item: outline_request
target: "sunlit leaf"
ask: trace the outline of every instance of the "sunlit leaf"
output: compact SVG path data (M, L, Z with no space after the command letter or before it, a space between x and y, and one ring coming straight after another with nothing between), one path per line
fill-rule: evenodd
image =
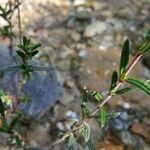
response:
M99 108L100 114L100 119L101 127L103 128L105 126L106 120L106 112L104 108L105 107L101 107Z
M115 94L120 95L131 91L135 89L135 87L131 86L133 87L127 87L120 89L116 91L115 90Z
M123 75L124 72L128 63L129 59L129 53L130 49L129 45L129 41L130 40L126 39L123 46L121 55L120 64L119 72L120 76Z
M95 91L94 92L93 90L92 95L96 100L100 102L103 98L102 94Z
M74 136L75 135L71 132L67 139L67 144L66 142L67 146L67 150L72 150L73 149L73 145L75 141Z
M148 81L143 81L136 79L130 78L126 78L126 83L127 81L130 85L131 84L140 89L147 93L149 96L150 94L150 83L146 82Z
M81 104L81 109L83 118L86 118L84 117L89 116L90 112L90 107L89 109L88 103L84 102Z
M118 75L116 71L115 70L112 74L111 83L110 87L110 91L112 91L116 86L118 79Z
M88 123L84 122L82 123L84 124L80 127L79 132L82 136L84 138L85 142L88 142L90 138L90 127Z
M32 51L40 47L41 47L41 43L37 43L39 44L35 44L31 49L31 51Z
M91 139L89 139L88 142L86 142L87 149L85 150L95 150L95 147Z

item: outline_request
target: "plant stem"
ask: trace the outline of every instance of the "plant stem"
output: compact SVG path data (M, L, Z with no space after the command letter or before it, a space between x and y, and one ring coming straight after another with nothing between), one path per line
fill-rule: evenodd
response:
M81 123L77 125L79 126L75 127L67 132L68 133L65 133L63 137L68 137L68 134L71 132L76 132L83 124L83 122L87 122L91 119L89 118L93 118L94 115L99 111L99 107L101 107L108 102L108 100L114 95L112 95L109 93L108 93L103 100L103 102L99 105L101 106L97 106L90 114L90 115L83 119ZM130 73L133 68L142 56L143 55L138 53L136 54L135 55L132 61L127 68L125 72L125 77ZM65 140L65 138L61 138L60 140L57 140L44 150L49 150L50 148L56 144L58 144ZM114 92L118 90L120 86L124 84L124 81L120 80L119 80L116 86L113 91Z
M132 61L127 68L125 72L125 77L130 73L133 68L142 56L143 55L138 53L136 54L135 55ZM114 95L108 94L107 94L105 98L104 97L102 104L101 102L100 106L98 106L90 113L90 117L94 116L99 110L99 107L102 107L106 102L107 104L108 100ZM112 91L114 92L118 90L120 86L124 84L124 81L119 81L116 86L114 90Z

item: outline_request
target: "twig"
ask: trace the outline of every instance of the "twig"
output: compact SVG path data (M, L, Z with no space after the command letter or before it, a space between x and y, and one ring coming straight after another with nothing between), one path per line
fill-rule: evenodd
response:
M109 101L109 100L113 95L109 93L108 93L103 100L101 104L94 109L89 115L90 116L88 116L82 120L81 124L77 127L74 128L70 130L66 133L64 134L63 138L59 139L54 142L48 147L44 150L49 150L51 147L64 141L66 136L67 138L70 132L74 132L78 130L83 124L84 120L86 122L88 122L90 118L91 118L98 112L100 107L101 107ZM127 76L131 71L135 65L139 60L142 56L142 54L136 54L133 59L132 61L127 68L125 72L125 76ZM122 81L118 81L118 82L114 90L112 91L115 92L119 89L120 86L124 84L124 82Z
M19 0L16 0L17 4L18 8L17 6L18 14L18 20L19 34L19 39L21 45L22 33L21 21L20 12L20 6L19 8L20 3Z

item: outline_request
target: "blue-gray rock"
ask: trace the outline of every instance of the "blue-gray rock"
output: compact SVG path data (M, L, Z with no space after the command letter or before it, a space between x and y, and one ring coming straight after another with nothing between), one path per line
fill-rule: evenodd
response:
M38 70L33 71L32 75L31 80L27 80L25 84L23 86L21 90L23 94L28 96L30 100L28 103L20 103L17 108L18 109L25 113L27 118L42 116L44 112L54 105L58 98L60 93L60 87L59 87L55 71L54 69L48 69L50 70L42 71L36 71ZM0 80L0 89L10 93L11 95L16 96L17 93L18 79L19 72L15 71L10 71L12 72L5 72ZM0 47L0 55L1 59L0 63L0 67L8 65L13 64L12 60L9 56L8 51L7 49L1 46Z

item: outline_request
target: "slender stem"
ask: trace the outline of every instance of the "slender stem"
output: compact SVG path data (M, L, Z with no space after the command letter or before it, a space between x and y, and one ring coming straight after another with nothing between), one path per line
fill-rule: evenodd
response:
M21 45L22 33L21 21L20 10L19 4L20 6L19 0L16 0L17 4L18 16L18 20L19 34L19 39Z
M84 118L79 126L74 128L70 130L66 133L65 133L63 137L65 137L67 136L68 138L68 134L71 132L75 132L82 126L84 121L87 122L88 122L90 118L91 118L99 111L99 107L101 107L108 102L108 100L114 95L112 95L109 93L108 93L103 100L103 102L99 105L101 106L98 106L92 111L88 117ZM125 72L125 76L127 76L131 71L135 65L139 60L142 56L142 54L139 54L139 53L135 55L132 61L127 68ZM48 147L47 146L46 150L50 149L53 145L58 144L65 140L64 138L60 139L62 140L57 140ZM114 92L118 90L120 86L124 84L124 81L121 80L120 82L119 80L116 86L113 91Z
M125 76L127 76L131 71L136 64L142 56L142 54L137 53L134 57L132 61L127 68L125 72ZM108 100L114 95L109 94L107 95L106 96L103 100L103 102L99 105L101 106L98 106L91 112L90 117L95 115L99 110L99 107L102 107L106 102L107 104ZM120 86L124 84L124 82L123 81L119 81L116 86L114 90L113 89L114 92L118 90Z

